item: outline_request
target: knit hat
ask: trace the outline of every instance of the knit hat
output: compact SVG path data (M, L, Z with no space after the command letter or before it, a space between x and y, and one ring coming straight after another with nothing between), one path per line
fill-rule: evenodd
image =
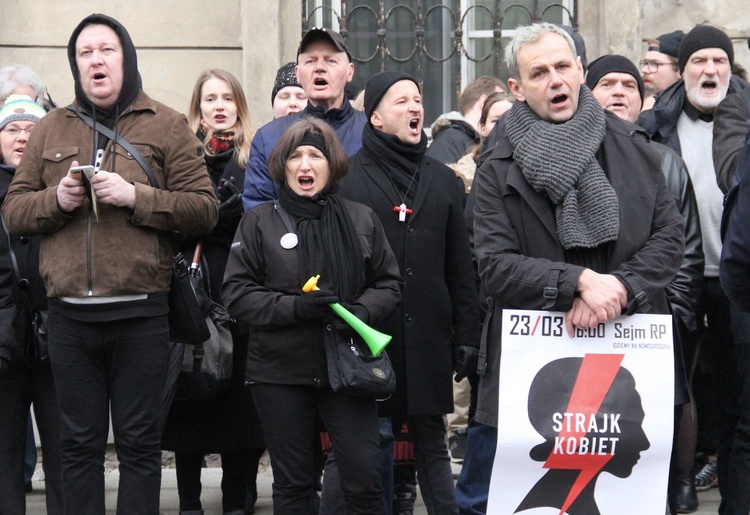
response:
M297 79L295 72L295 62L289 62L278 69L272 92L271 101L272 99L272 106L278 92L285 87L292 86L301 87Z
M369 121L369 119L376 108L380 101L390 88L397 82L404 80L409 80L415 83L419 89L418 81L409 74L405 72L396 70L379 73L373 76L369 79L365 86L364 105L364 111Z
M728 56L730 67L734 64L734 51L732 41L725 32L715 27L707 25L699 25L695 27L685 36L680 45L679 56L678 60L680 73L683 72L686 64L692 54L699 50L707 48L718 48L724 50Z
M309 44L315 41L323 40L330 43L340 52L345 52L350 62L351 60L351 55L343 38L338 32L328 28L312 27L303 37L297 50L297 58L302 53Z
M610 73L615 72L620 72L630 74L636 79L641 99L642 101L644 97L644 83L639 71L631 61L622 55L604 55L589 63L589 70L586 79L586 84L592 91L601 79L601 78Z
M0 110L0 130L10 123L16 121L28 121L36 123L46 114L45 110L26 95L15 94L9 96Z
M658 45L649 46L648 50L659 52L678 59L679 53L680 45L685 35L684 31L678 30L673 32L661 35L656 38Z

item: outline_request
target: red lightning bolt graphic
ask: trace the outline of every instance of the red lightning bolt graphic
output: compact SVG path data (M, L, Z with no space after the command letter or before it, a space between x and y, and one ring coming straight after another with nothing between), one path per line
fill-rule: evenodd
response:
M582 362L571 396L566 412L594 414L598 412L600 406L606 396L619 369L624 355L606 354L586 354ZM602 455L572 455L551 454L545 463L543 468L556 469L580 470L580 474L573 485L560 511L560 515L564 514L584 489L614 455L610 454ZM581 432L573 431L566 428L559 433L559 437L578 439L586 435L585 431Z

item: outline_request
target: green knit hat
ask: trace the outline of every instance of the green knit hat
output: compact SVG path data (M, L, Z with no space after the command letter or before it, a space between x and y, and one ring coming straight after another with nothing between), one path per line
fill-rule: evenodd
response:
M29 96L25 95L14 94L9 96L6 100L5 104L0 109L0 131L8 124L15 121L26 121L37 122L47 113L44 109L32 100Z

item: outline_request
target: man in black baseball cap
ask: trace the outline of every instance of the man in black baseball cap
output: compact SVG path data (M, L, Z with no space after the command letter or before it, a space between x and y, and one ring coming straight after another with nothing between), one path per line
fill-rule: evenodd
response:
M352 108L345 91L346 85L353 80L354 65L343 37L333 29L313 27L301 39L297 52L297 62L294 70L299 84L307 96L307 107L301 111L276 119L260 128L253 139L250 156L246 170L243 194L243 205L246 210L266 201L276 199L278 194L277 187L268 175L267 160L278 139L287 127L302 116L320 118L331 125L348 155L354 155L361 147L362 133L366 120L364 114Z
M350 62L351 60L351 55L346 44L346 43L340 33L327 28L313 27L304 35L298 48L297 55L299 57L311 43L318 41L325 41L331 44L340 52L345 52Z
M648 108L652 102L652 97L657 95L679 80L680 74L678 67L678 57L680 44L685 34L680 30L661 35L655 39L650 41L644 59L639 62L645 89L650 95L645 100L649 102Z

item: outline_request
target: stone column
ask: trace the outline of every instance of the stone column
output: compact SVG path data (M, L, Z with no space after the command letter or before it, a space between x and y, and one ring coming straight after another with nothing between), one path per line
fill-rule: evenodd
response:
M587 48L587 55L589 63L601 55L610 54L620 54L630 58L635 64L641 58L642 50L642 0L578 0L577 9L579 20L579 30L585 39Z
M242 0L240 17L242 21L242 43L243 53L242 57L243 79L253 124L257 128L271 120L273 116L271 104L271 93L277 70L283 63L296 60L296 52L301 36L302 5L300 1L287 0L283 2L250 0Z

